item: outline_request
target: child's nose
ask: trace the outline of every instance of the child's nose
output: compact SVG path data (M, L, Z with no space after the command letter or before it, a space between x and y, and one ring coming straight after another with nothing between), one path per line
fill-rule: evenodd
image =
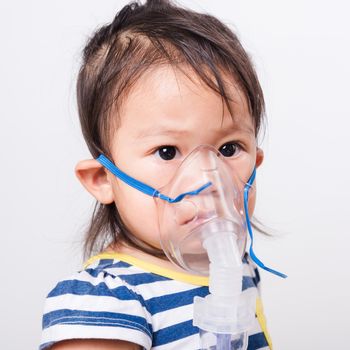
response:
M198 213L198 208L197 206L193 201L185 199L177 204L175 210L175 219L176 223L180 226L187 224L196 218L196 217Z
M215 185L211 184L202 192L199 195L188 197L176 204L175 213L175 220L178 225L184 225L188 224L192 222L197 224L204 221L210 219L214 215L217 210L218 205L218 201L220 201L220 193Z

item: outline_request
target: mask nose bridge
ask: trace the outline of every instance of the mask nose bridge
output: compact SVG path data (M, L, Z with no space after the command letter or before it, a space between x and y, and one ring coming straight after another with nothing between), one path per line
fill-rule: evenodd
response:
M220 161L220 154L213 146L209 145L202 145L200 146L199 146L190 153L195 154L197 154L196 159L198 163L200 170L205 171L213 171L217 169L218 167L218 161Z
M222 183L220 172L221 167L219 163L223 161L220 158L220 153L213 147L209 145L198 146L198 149L192 152L198 152L198 156L196 158L196 164L194 164L196 170L200 175L201 180L203 184L205 183L209 184L202 194L213 197L218 197L223 189L219 188Z

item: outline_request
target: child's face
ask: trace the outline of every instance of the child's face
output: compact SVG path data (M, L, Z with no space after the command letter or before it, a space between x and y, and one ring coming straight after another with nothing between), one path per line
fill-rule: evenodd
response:
M257 149L253 124L244 95L232 85L229 90L235 102L231 103L235 117L235 123L224 105L224 118L222 118L223 103L221 97L202 83L195 77L193 82L178 70L174 75L174 71L169 65L149 71L141 77L126 98L120 110L119 126L112 138L111 147L111 152L114 163L124 172L140 181L158 189L168 183L182 161L193 149L202 144L209 144L229 154L235 148L228 145L234 141L242 145L241 153L236 157L250 157L258 167L262 161L263 155L261 150ZM124 183L108 172L108 178L115 203L125 225L135 236L156 247L160 247L157 220L157 213L155 200ZM250 198L249 206L251 216L255 203L255 193ZM241 169L246 181L251 174L252 168Z

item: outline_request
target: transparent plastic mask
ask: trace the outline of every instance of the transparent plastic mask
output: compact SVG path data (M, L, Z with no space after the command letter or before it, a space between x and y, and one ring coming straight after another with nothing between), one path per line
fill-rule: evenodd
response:
M250 153L239 150L238 155L230 157L223 157L213 146L203 145L195 149L181 164L172 180L165 186L157 189L125 173L103 154L98 155L97 161L123 182L148 196L156 198L157 202L159 218L160 240L165 253L172 262L181 267L192 272L207 275L209 261L206 252L203 248L203 243L215 235L215 239L225 232L225 237L232 237L229 242L237 244L232 256L230 249L206 250L218 257L217 251L221 252L219 258L226 264L236 256L236 261L240 260L237 253L243 254L246 241L246 227L251 238L249 253L254 262L263 269L283 278L288 276L265 265L255 254L253 250L253 233L250 221L249 208L249 199L255 191L255 159ZM166 174L159 174L160 180L165 180ZM217 240L214 245L219 245Z
M173 263L190 272L203 275L208 275L209 267L209 259L206 250L203 246L203 242L207 235L223 232L232 232L232 238L236 239L240 256L244 254L247 237L244 215L243 190L255 164L251 156L247 154L231 158L226 158L212 146L202 145L197 148L183 161L170 182L157 191L171 198L175 198L180 194L192 192L202 187L205 188L198 193L185 195L180 201L172 203L162 200L156 199L158 211L160 239L162 248L167 256ZM250 197L255 190L253 186L250 191Z

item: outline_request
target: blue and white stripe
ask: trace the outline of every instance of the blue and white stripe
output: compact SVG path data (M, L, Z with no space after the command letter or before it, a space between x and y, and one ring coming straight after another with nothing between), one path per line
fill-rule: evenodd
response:
M193 305L194 296L205 297L208 293L208 286L199 286L175 280L153 273L145 271L140 268L116 259L99 259L85 269L64 280L60 281L47 297L44 311L42 339L40 350L47 350L56 342L69 339L118 339L138 343L143 349L162 350L195 350L200 348L198 329L192 325ZM243 292L254 287L258 293L260 279L258 271L249 258L245 257L244 264ZM249 343L248 350L265 350L270 349L257 319L249 335Z

